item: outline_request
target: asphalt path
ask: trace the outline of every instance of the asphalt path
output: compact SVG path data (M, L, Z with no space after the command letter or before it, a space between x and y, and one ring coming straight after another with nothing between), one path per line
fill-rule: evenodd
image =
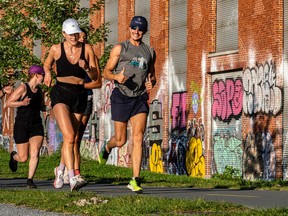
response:
M177 188L165 187L143 186L143 196L153 196L166 198L185 199L193 200L196 199L201 198L207 201L223 201L231 203L238 204L253 208L260 208L264 209L273 208L288 208L288 191L253 190L213 189L191 188ZM102 184L97 184L90 181L88 185L80 190L85 191L95 192L95 194L107 196L113 196L134 195L139 195L129 190L126 185ZM15 189L26 189L26 179L2 179L0 181L0 189L7 189L12 188ZM70 191L69 185L64 185L63 189L54 189L52 180L34 180L39 190L62 191ZM61 215L55 213L51 215Z

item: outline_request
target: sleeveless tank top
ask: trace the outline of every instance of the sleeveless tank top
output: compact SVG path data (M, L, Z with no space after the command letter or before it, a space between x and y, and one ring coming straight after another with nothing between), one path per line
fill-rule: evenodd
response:
M114 73L119 74L123 68L125 68L124 75L128 77L128 79L123 85L115 81L115 87L119 88L120 92L125 95L131 97L136 97L141 95L146 92L145 84L147 75L149 71L151 65L154 58L154 49L142 42L139 46L135 46L128 40L120 43L122 47L118 63L117 64Z
M79 78L84 79L86 75L86 72L79 66L78 62L75 64L71 64L67 58L65 52L64 47L64 43L61 43L61 54L60 58L56 60L57 76L57 77L61 77L74 76ZM85 45L83 42L82 46L82 50L81 52L80 59L85 60Z
M28 96L28 98L31 98L29 105L25 106L18 107L17 110L17 114L16 119L21 119L21 121L30 121L34 119L40 118L41 121L40 112L42 104L42 91L38 86L37 89L38 89L36 93L32 92L28 83L25 83L27 91L25 96L24 96L22 100Z

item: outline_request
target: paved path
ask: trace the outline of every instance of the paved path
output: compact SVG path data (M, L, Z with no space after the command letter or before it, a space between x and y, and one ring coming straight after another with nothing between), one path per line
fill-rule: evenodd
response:
M288 208L288 191L274 191L252 190L243 190L221 189L208 189L186 188L155 187L149 186L143 186L144 191L143 196L154 196L168 198L173 198L188 199L193 200L198 198L202 198L207 201L224 201L232 203L244 205L248 207L257 208L281 208L279 207ZM128 195L129 194L137 196L138 195L132 192L124 185L100 184L90 183L85 187L80 190L94 192L99 195L118 196ZM26 189L26 179L0 179L0 188L4 188L6 189L11 188ZM53 181L36 181L35 182L39 189L46 190L58 191L63 190L68 192L70 189L68 185L64 185L63 189L55 189L53 186Z

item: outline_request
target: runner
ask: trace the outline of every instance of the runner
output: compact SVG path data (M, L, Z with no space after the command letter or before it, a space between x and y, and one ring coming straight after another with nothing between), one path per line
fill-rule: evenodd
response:
M133 176L127 187L138 194L144 192L140 186L140 173L142 154L142 145L144 133L146 128L147 116L149 112L148 99L149 97L147 91L150 91L156 83L154 66L155 60L155 54L154 49L142 42L142 38L147 31L148 24L146 19L141 16L136 16L132 18L130 25L130 39L114 46L110 52L110 56L103 74L103 77L108 80L113 80L115 84L115 87L111 95L111 108L112 120L114 121L115 135L111 137L107 145L101 151L99 158L101 164L105 164L111 151L115 147L121 147L127 142L127 125L129 120L132 127L132 138L133 144L132 159Z
M42 145L43 140L44 136L44 131L42 123L42 119L40 115L40 110L45 107L43 93L39 86L43 82L44 74L44 69L40 66L35 65L30 67L29 72L29 83L22 83L10 96L7 100L7 106L10 107L17 108L17 112L15 120L14 129L14 138L16 145L18 151L11 151L10 157L9 166L12 172L17 172L17 166L19 161L23 163L27 161L30 155L29 165L29 169L27 183L27 188L38 188L33 181L33 178L37 168L39 160L39 152Z

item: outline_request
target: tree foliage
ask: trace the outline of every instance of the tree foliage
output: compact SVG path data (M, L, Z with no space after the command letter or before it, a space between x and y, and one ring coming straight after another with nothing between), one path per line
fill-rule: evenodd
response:
M0 60L0 82L4 85L14 81L24 76L24 74L20 71L26 71L29 66L33 64L41 64L41 59L34 55L32 51L36 41L40 41L42 46L49 48L53 44L63 41L62 32L62 22L68 18L73 18L79 21L80 27L86 30L89 35L89 41L91 44L95 44L99 42L106 41L109 32L108 23L105 23L98 28L95 28L91 25L89 16L99 11L104 4L105 0L100 0L94 4L89 8L80 8L80 0L25 0L21 1L15 0L1 0L0 3Z

